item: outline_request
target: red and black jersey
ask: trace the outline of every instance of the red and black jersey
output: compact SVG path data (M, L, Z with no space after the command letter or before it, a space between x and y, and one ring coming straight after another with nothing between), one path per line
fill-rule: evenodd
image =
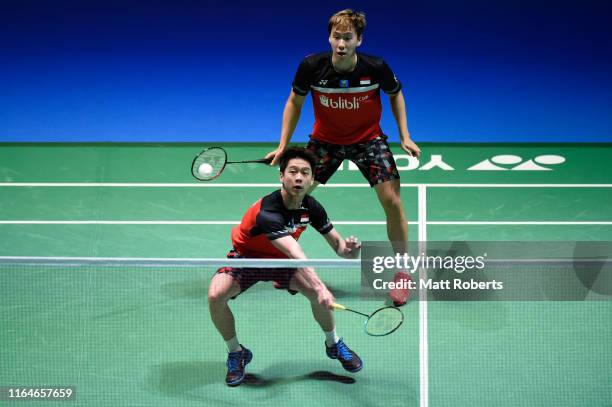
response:
M287 256L271 244L272 240L291 235L297 240L309 223L320 233L325 235L332 230L333 226L327 215L325 210L313 197L306 195L303 200L301 208L296 210L288 209L284 206L281 191L277 190L259 200L247 210L240 224L232 229L232 243L235 250L245 257L264 258L286 258Z
M298 67L292 86L295 93L303 96L312 91L315 121L312 137L323 142L346 145L364 142L375 138L382 134L380 123L382 108L380 97L380 89L389 94L395 94L401 90L401 85L383 59L360 53L357 54L357 62L353 71L344 73L336 72L332 64L332 52L326 52L307 56Z

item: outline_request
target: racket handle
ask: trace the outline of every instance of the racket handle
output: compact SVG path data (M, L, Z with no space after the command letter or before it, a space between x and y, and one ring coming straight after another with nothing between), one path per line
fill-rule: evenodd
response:
M332 309L335 310L346 310L346 307L342 305L337 303L333 303L332 305Z

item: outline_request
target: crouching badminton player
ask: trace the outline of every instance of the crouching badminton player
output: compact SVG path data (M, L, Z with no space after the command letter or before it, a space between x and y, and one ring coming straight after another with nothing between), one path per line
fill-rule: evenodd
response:
M307 259L297 240L309 223L322 235L338 256L345 258L358 258L361 246L353 236L345 239L335 230L324 209L315 199L307 194L313 183L313 170L317 160L310 152L302 148L293 147L284 151L280 161L280 180L283 188L263 197L247 210L240 224L231 231L233 248L227 258L274 258ZM313 317L325 334L325 350L328 357L339 361L344 369L353 373L360 371L364 365L359 356L346 345L336 332L332 308L335 298L319 278L312 268L275 269L223 267L217 271L211 281L208 297L212 321L226 343L228 351L226 383L230 386L238 386L245 379L245 367L252 361L253 353L240 343L237 336L234 317L229 305L229 300L234 299L259 281L273 281L275 288L286 290L293 295L299 292L310 301Z

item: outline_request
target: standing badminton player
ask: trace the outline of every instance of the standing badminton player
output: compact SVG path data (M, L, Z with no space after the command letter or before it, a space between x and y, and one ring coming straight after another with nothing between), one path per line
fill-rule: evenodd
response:
M307 259L297 240L308 224L312 225L326 240L339 257L354 258L359 256L361 245L353 236L345 239L335 230L324 209L316 200L307 194L313 183L313 169L317 160L313 154L302 148L293 147L284 151L280 158L280 177L282 188L262 198L247 210L240 224L232 230L233 249L227 257ZM253 357L252 352L240 344L236 332L234 317L228 303L259 281L273 281L276 288L287 290L292 294L301 293L310 301L314 318L325 334L326 355L330 358L339 360L345 370L353 373L358 372L363 366L361 359L337 336L332 308L335 299L311 267L292 269L262 269L225 267L218 270L211 281L208 298L212 321L226 343L228 351L226 383L230 386L239 385L245 378L245 367Z
M325 184L339 167L344 159L350 159L355 163L375 191L386 216L387 233L396 253L407 253L408 227L400 195L400 177L395 161L380 125L382 110L380 95L381 88L388 96L391 108L398 126L402 149L411 155L420 156L420 149L411 139L407 126L406 109L400 83L383 59L355 52L362 42L366 21L364 14L347 9L334 14L329 20L328 29L331 51L307 56L299 65L283 115L280 143L277 149L267 154L266 158L273 158L271 164L276 166L282 153L288 144L297 125L306 94L311 90L315 117L314 128L307 148L317 156L318 164L315 170L315 182L313 188L320 183ZM396 306L405 305L409 294L405 288L391 291L390 296ZM410 277L401 271L395 277L395 281L405 281Z

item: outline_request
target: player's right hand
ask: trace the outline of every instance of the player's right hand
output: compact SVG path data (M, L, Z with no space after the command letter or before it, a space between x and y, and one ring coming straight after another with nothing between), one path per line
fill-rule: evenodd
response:
M317 300L319 304L325 307L325 308L332 309L332 305L336 302L334 297L328 289L324 288L318 292L318 296Z
M266 154L265 158L268 159L273 159L270 163L271 166L277 166L279 163L280 157L284 151L286 149L279 147L278 148Z

